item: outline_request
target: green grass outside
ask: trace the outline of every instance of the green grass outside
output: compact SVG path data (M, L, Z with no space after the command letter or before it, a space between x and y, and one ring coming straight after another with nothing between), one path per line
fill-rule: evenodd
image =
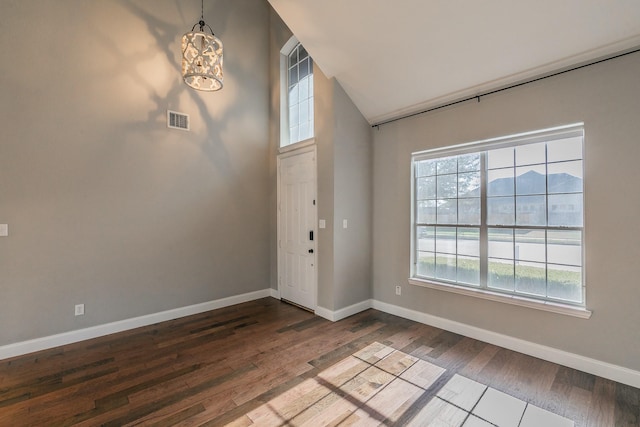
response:
M557 270L546 270L542 268L530 266L516 265L517 281L514 276L514 266L509 264L496 262L489 262L488 284L492 288L513 291L515 286L516 293L537 296L549 296L557 299L580 302L582 298L582 278L580 272L576 272ZM479 261L470 259L458 258L457 270L455 265L448 264L448 258L436 257L435 266L421 258L418 263L418 272L422 274L435 271L438 278L446 278L455 282L467 283L477 281L479 276Z

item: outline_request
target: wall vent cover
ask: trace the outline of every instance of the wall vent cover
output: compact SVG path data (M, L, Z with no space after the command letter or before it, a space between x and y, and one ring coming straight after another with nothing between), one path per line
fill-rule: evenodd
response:
M190 126L189 115L169 110L167 110L167 125L169 128L190 131Z

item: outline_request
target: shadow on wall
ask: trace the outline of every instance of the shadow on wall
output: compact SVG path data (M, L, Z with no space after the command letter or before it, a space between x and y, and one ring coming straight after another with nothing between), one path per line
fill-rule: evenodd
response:
M134 29L125 25L118 27L118 22L111 22L108 32L94 27L90 33L115 60L112 70L121 77L126 76L136 85L136 89L144 91L153 105L149 110L146 122L130 123L128 127L133 130L146 131L166 121L166 108L175 109L187 102L195 105L203 121L206 131L200 143L210 160L218 167L228 167L228 153L223 144L236 141L225 141L224 132L229 123L247 114L247 104L251 100L242 96L255 94L257 90L268 91L267 87L261 87L257 82L267 81L263 76L267 71L267 64L243 60L238 52L227 56L229 44L238 45L237 39L242 38L243 28L235 28L228 32L229 21L236 19L249 8L245 2L233 2L241 5L232 4L233 10L220 1L223 7L205 6L205 21L208 21L207 8L217 11L213 16L220 18L215 22L207 22L225 45L225 87L219 92L198 92L185 85L181 78L181 36L199 20L200 9L193 8L184 16L184 2L175 1L174 5L180 19L170 21L157 15L167 11L154 12L152 2L143 3L124 0L120 4L146 25L147 34L136 34ZM142 39L134 45L124 46L119 39L125 35ZM258 52L242 51L242 57ZM236 40L225 39L225 35L235 36ZM142 45L150 40L152 44ZM251 46L238 46L246 49ZM266 104L261 111L265 112ZM266 121L263 116L259 120Z
M227 54L230 46L237 48L235 54L225 55L225 85L220 92L198 92L185 85L181 77L181 38L199 19L200 8L193 7L185 13L185 2L175 1L172 6L180 19L168 20L157 15L170 16L164 11L155 11L153 2L140 3L129 0L122 0L122 6L145 24L151 45L143 46L138 42L134 51L121 47L116 37L101 31L94 31L99 43L115 58L114 71L131 80L135 86L136 93L144 92L147 96L150 107L145 121L130 122L120 126L131 131L145 133L165 125L167 109L189 112L191 104L197 109L204 129L201 133L193 132L188 141L196 145L214 167L217 173L230 186L228 200L241 204L238 194L257 193L266 189L256 189L261 185L249 184L241 177L245 172L240 167L253 167L236 158L244 151L258 149L266 155L268 143L267 123L268 105L267 54L261 57L260 46L254 46L259 39L251 36L255 28L243 28L244 14L255 14L255 6L250 2L211 2L205 6L205 20L222 40ZM218 19L210 22L208 15ZM238 206L239 209L256 207Z
M124 4L131 13L142 20L146 25L149 33L156 42L154 49L148 49L149 55L154 55L158 52L162 53L173 74L177 77L171 85L166 95L161 95L158 91L140 71L139 62L149 59L143 54L136 53L134 60L119 49L115 42L102 33L100 36L102 43L118 60L120 70L125 73L140 87L144 89L155 106L149 111L147 121L143 123L133 123L128 126L133 130L146 130L166 120L166 111L168 107L180 105L180 98L184 93L188 94L190 100L196 106L205 125L205 133L203 138L200 142L200 148L217 168L223 169L225 173L230 173L229 155L220 135L222 126L227 116L231 115L230 109L225 109L223 117L216 119L211 111L203 96L210 93L201 93L191 89L183 83L181 78L180 45L175 43L181 41L181 35L188 30L181 3L177 0L175 4L185 25L181 29L173 22L164 21L131 1L125 1ZM199 18L194 15L194 21Z

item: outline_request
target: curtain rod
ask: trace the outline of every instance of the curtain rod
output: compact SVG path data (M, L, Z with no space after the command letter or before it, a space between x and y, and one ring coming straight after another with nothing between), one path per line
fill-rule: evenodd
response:
M635 53L640 52L640 48L636 48L636 49L609 57L591 62L578 66L573 67L565 70L554 72L552 74L546 75L522 82L510 85L506 87L489 91L434 107L384 121L371 125L372 128L378 128L383 125L420 115L437 110L473 100L480 102L480 98L486 96L529 84L535 82L584 68Z

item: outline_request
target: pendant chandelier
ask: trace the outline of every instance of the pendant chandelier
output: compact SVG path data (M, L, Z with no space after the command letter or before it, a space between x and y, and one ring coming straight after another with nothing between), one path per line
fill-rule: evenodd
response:
M182 40L182 75L184 80L187 85L197 90L206 91L216 91L222 89L223 85L223 46L221 40L215 36L211 27L204 22L204 9L203 0L201 1L202 11L200 21L193 26L190 32L183 35ZM210 34L205 33L205 26L209 29ZM194 31L197 25L200 31Z

